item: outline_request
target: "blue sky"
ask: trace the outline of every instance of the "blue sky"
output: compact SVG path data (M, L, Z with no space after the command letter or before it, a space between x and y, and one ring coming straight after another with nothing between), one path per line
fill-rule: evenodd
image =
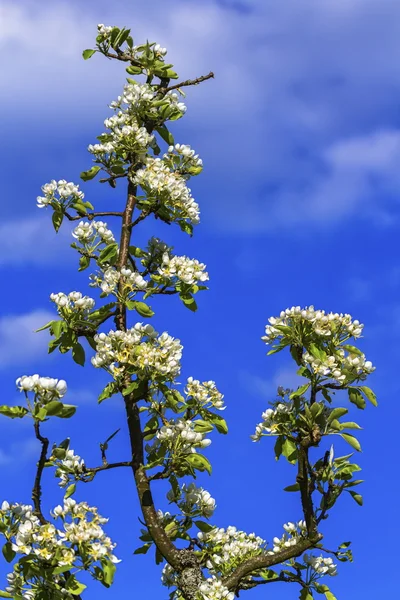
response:
M323 529L331 547L352 538L355 564L340 566L340 575L329 583L338 599L388 596L398 585L386 559L396 552L399 529L396 503L399 491L394 408L400 388L397 378L400 334L400 266L399 259L400 119L399 106L400 4L395 0L251 0L240 2L173 0L93 2L3 2L0 11L1 111L1 176L0 265L3 287L0 322L0 379L3 403L16 401L15 378L32 372L68 379L70 402L80 405L75 420L48 425L48 434L58 441L70 434L72 447L91 465L99 463L98 443L121 426L109 458L128 460L128 446L121 403L113 399L97 407L96 398L107 378L97 371L72 364L69 357L46 356L46 334L31 333L54 314L47 296L55 291L87 290L87 274L78 274L68 227L55 237L49 216L35 207L41 184L58 177L78 182L80 172L91 165L86 148L103 129L102 121L110 114L106 104L117 96L124 82L124 68L97 57L83 62L80 51L92 45L98 23L130 26L135 40L150 39L166 47L182 79L214 71L216 79L188 92L188 115L173 128L178 142L191 144L204 159L205 171L191 186L202 212L202 223L191 240L174 229L147 223L136 233L139 244L155 233L174 246L177 253L190 255L208 264L211 290L199 297L199 310L194 316L171 297L155 305L155 326L182 340L184 347L183 376L215 380L225 395L230 436L215 438L208 452L215 468L212 478L203 482L219 503L214 521L221 526L234 525L270 540L281 533L282 523L302 517L295 497L281 489L294 481L293 467L274 461L271 443L252 444L249 437L278 385L295 385L293 366L284 354L266 358L261 338L267 318L288 306L313 304L322 309L349 312L365 324L365 336L360 345L378 368L370 380L381 404L357 416L365 431L361 432L364 508L344 498ZM166 599L166 590L159 585L160 572L147 557L131 557L139 527L137 502L130 473L122 470L101 475L93 484L80 487L77 497L97 504L110 521L109 531L118 543L118 554L122 559L114 588L110 592L93 583L85 595L89 600L131 593ZM1 498L29 503L37 447L29 426L0 420ZM122 206L122 194L89 182L81 187L99 210ZM276 586L246 593L258 599L273 593L276 600L298 598L296 587ZM48 508L58 503L62 495L48 473L45 502ZM165 506L162 485L154 491L160 506Z

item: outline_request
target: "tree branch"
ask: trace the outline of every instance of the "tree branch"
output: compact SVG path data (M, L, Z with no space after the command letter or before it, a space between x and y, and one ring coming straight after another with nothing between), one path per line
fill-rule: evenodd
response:
M123 217L124 212L107 211L105 212L94 212L81 215L72 216L67 212L64 213L68 220L71 221L75 221L81 219L86 218L90 221L97 217L104 216L114 216Z
M32 492L32 499L34 506L34 513L38 518L42 526L48 522L44 516L41 507L41 499L42 493L41 480L44 468L47 458L47 454L49 443L49 439L41 435L39 421L35 420L34 423L35 437L41 442L41 451L38 463L37 464L37 469Z
M215 77L214 73L210 71L210 73L204 76L201 76L193 80L186 80L182 82L173 85L166 88L161 86L160 87L159 89L165 93L183 87L192 86L200 84L202 82Z

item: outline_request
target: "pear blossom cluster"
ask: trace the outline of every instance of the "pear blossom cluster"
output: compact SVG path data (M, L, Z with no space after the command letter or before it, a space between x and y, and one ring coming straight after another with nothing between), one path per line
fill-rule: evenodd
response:
M113 153L121 154L127 151L135 152L139 155L144 155L154 140L154 135L149 133L145 127L139 125L135 116L127 112L118 111L118 113L107 119L104 122L105 127L109 129L111 133L102 134L99 139L105 139L101 144L88 145L88 151L92 154L100 158Z
M318 358L307 351L303 354L302 361L309 366L314 373L332 379L340 383L350 380L359 379L365 379L367 375L376 370L371 361L366 360L366 356L362 353L347 352L342 348L338 348L334 354L325 356L322 358Z
M333 576L337 575L337 566L330 557L319 556L317 557L312 555L304 554L303 558L304 562L314 570L316 574L322 576L326 575Z
M63 315L69 312L72 312L81 314L92 309L95 304L95 300L88 296L84 296L79 292L74 291L67 294L61 292L57 293L52 293L50 296L51 301L56 304L58 312Z
M223 398L224 398L223 394L219 392L214 381L209 381L201 382L189 376L184 391L187 397L195 400L198 404L204 408L214 408L218 410L225 410Z
M184 516L203 516L209 519L213 514L216 507L216 503L214 498L212 498L210 493L201 487L197 487L195 483L193 482L189 484L184 483L177 493L172 489L167 493L167 497L170 502L175 502Z
M117 100L110 103L110 108L116 110L122 108L131 114L139 113L146 111L153 113L157 115L158 109L155 103L160 98L157 98L157 90L147 83L129 82L124 87L122 94L118 96ZM163 96L162 105L176 109L181 117L186 111L186 107L175 92L169 92ZM165 50L160 47L159 50Z
M67 384L65 380L39 376L38 373L30 376L25 375L17 379L16 382L17 387L20 391L27 392L34 392L35 396L35 399L40 399L40 401L46 403L52 400L61 398L67 393Z
M288 414L293 410L294 406L292 402L277 403L275 410L271 408L268 409L262 413L262 417L263 421L259 423L256 427L255 434L251 435L251 439L255 442L259 441L264 435L269 434L273 435L279 426L281 421L281 417Z
M6 500L2 503L0 511L0 519L3 524L2 532L10 531L12 549L18 554L35 556L47 562L52 562L54 566L73 565L75 561L79 559L79 554L83 551L90 561L94 563L103 557L107 557L113 562L120 562L113 554L115 545L103 530L101 526L109 521L99 515L96 507L91 507L85 502L78 503L72 498L64 499L64 504L55 507L52 513L53 519L61 519L61 524L57 526L50 522L42 524L34 513L31 505L9 504Z
M103 24L98 24L97 27L98 31L98 35L101 35L104 39L108 38L111 33L113 29L113 26L106 26Z
M358 321L352 319L351 315L340 313L327 313L323 310L315 310L314 306L309 306L302 308L299 306L292 306L292 308L288 308L280 313L279 317L271 317L268 319L269 323L265 329L265 335L262 339L267 345L282 336L282 331L275 326L293 327L297 324L303 324L308 323L316 335L327 338L346 339L352 337L356 339L361 337L364 325Z
M205 271L206 265L195 259L190 259L185 256L175 256L171 257L169 253L165 252L162 258L162 263L158 271L159 275L163 278L165 282L171 285L171 281L181 281L186 284L192 285L201 282L206 282L209 278L208 273Z
M229 589L224 586L221 580L214 576L209 578L204 582L200 585L199 589L201 593L204 600L234 600L235 596L234 592L230 592Z
M181 418L163 425L157 433L156 438L161 442L166 443L169 447L184 453L196 453L196 447L204 448L207 447L211 444L211 440L204 438L204 434L194 430L196 423L191 420Z
M148 199L159 203L169 209L173 219L183 219L188 221L193 224L198 224L200 220L199 214L199 207L191 195L191 190L187 187L185 179L182 175L177 172L172 172L163 159L148 157L146 160L145 167L137 171L134 178L134 182L142 187L147 192Z
M323 310L315 310L313 306L306 307L303 309L299 306L295 306L287 309L281 312L279 317L273 317L269 318L269 325L266 326L265 335L262 340L268 344L282 337L283 333L277 326L294 327L301 325L308 324L316 335L329 339L342 340L352 337L356 339L361 336L364 326L357 320L353 320L350 314L336 313L327 313Z
M72 480L79 479L85 470L85 464L83 459L78 454L77 456L71 448L65 451L65 458L59 459L50 456L50 460L54 460L57 467L55 475L61 479L59 483L60 487L66 487Z
M201 171L203 164L202 160L189 145L179 144L169 146L168 151L163 158L170 167L184 173L187 172L192 172L196 173Z
M123 281L123 290L128 293L133 292L142 291L147 288L148 283L138 271L133 271L128 268L123 268L119 271L113 267L107 267L101 275L91 275L91 281L90 285L93 287L99 287L104 295L118 294L117 288L120 281Z
M115 243L114 235L105 222L93 220L89 222L81 221L79 223L72 232L73 237L77 239L81 243L86 246L96 247L101 243L108 245L108 244Z
M80 187L72 182L68 182L65 180L53 180L49 183L44 184L41 188L44 196L37 196L37 206L40 208L46 207L55 201L64 205L68 205L70 203L79 200L83 201L84 193L78 189Z
M289 522L289 523L283 525L285 532L281 538L275 537L273 539L273 546L272 551L267 552L270 554L274 554L279 552L284 549L291 547L297 544L300 538L307 534L307 528L306 524L304 520L301 520L296 523Z
M22 600L34 600L35 596L35 592L32 588L27 586L24 577L18 572L14 571L7 575L7 581L8 585L6 586L5 591L13 597L19 597L24 599ZM68 599L72 596L68 595Z
M199 532L197 536L203 547L202 551L207 555L206 566L212 574L217 574L220 572L225 575L237 566L240 562L263 553L265 549L266 542L262 538L257 536L253 533L248 534L239 530L235 527L229 526L226 530L222 528L215 528L209 532Z
M116 377L121 369L125 367L136 373L156 378L161 377L167 380L174 380L180 372L180 362L182 355L182 346L179 339L173 338L165 332L159 335L151 325L144 325L138 322L135 326L125 331L115 331L111 330L108 334L104 333L97 334L94 338L96 345L96 354L92 359L92 364L97 368L101 367L110 370ZM121 367L115 367L117 362Z

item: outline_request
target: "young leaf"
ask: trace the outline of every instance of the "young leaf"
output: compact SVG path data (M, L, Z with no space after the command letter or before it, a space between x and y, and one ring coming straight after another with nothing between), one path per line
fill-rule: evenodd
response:
M96 50L94 49L87 49L83 51L82 55L85 61L92 57L95 52L96 54Z
M195 453L197 454L191 454L186 457L186 461L195 469L199 470L200 471L206 471L210 474L211 474L212 468L210 463L206 457L200 454Z
M89 170L81 172L80 176L83 181L88 181L94 178L100 170L102 168L99 166L94 166L89 169Z
M16 406L12 407L5 405L1 405L0 408L0 414L1 414L8 417L13 419L16 418L23 418L28 412L28 411L25 407L21 406Z
M344 440L356 450L359 451L361 451L361 446L357 439L353 436L349 434L348 434L343 433L339 434Z
M74 483L69 486L68 487L65 494L64 499L67 499L75 493L76 489L76 484Z
M310 386L310 383L307 383L301 386L295 391L290 395L290 399L301 396L307 391Z
M67 580L65 587L65 588L70 594L75 596L80 594L85 590L87 586L81 583L76 579L74 575L70 575Z
M12 548L12 546L10 542L6 542L2 548L2 552L4 557L8 563L12 562L12 561L16 555L16 553Z
M74 361L78 364L82 366L84 366L85 362L85 352L83 347L80 343L76 343L72 348L72 356Z
M378 405L375 393L368 387L366 386L360 386L359 388L370 402L375 406L379 406Z
M363 499L362 495L359 494L353 491L349 491L350 495L351 495L358 505L362 506L363 504Z
M355 388L349 388L348 390L348 394L350 402L357 406L357 408L362 409L364 409L366 405L366 402L363 396L359 390Z
M101 393L98 398L98 403L100 403L107 399L113 395L119 392L119 390L116 382L114 381L107 384Z

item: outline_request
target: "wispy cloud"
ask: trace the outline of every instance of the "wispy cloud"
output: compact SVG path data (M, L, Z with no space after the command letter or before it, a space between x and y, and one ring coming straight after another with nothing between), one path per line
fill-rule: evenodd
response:
M32 438L14 442L7 448L5 449L0 448L0 467L9 467L14 466L18 463L24 462L32 458L33 456L38 455L38 443L36 439Z
M41 356L45 356L47 347L48 340L45 332L35 333L35 330L49 321L54 318L54 314L49 311L41 310L37 310L29 313L16 315L6 315L0 319L0 368L3 369L13 364L18 363L23 367L39 360Z
M5 221L0 224L0 268L6 266L16 266L27 267L33 265L49 265L54 264L61 265L68 260L69 241L71 242L70 227L66 223L57 234L52 227L50 213L42 216Z
M262 400L267 400L271 401L275 399L278 386L279 387L295 389L304 383L304 378L298 376L293 368L288 366L280 369L268 379L255 375L247 371L240 372L239 377L240 382L243 388L248 392Z
M341 1L249 0L245 3L178 0L131 4L115 0L111 9L105 0L86 6L74 0L70 2L30 2L23 6L3 2L0 38L3 77L5 81L0 102L7 114L14 110L12 99L22 94L39 117L32 123L31 112L19 116L34 130L40 124L41 136L54 136L54 125L62 139L73 131L92 135L107 112L106 105L119 91L125 71L96 56L88 63L81 60L81 50L91 45L97 22L131 24L136 41L146 36L165 45L183 78L214 70L217 78L189 95L190 116L186 121L182 142L190 141L204 155L206 170L202 183L196 184L196 190L205 200L204 217L214 228L251 233L308 224L317 227L336 224L352 218L367 217L386 225L399 210L392 197L398 185L399 131L392 126L398 110L395 90L400 84L400 72L392 58L400 53L400 4L394 0L372 0ZM25 70L28 55L30 70Z

